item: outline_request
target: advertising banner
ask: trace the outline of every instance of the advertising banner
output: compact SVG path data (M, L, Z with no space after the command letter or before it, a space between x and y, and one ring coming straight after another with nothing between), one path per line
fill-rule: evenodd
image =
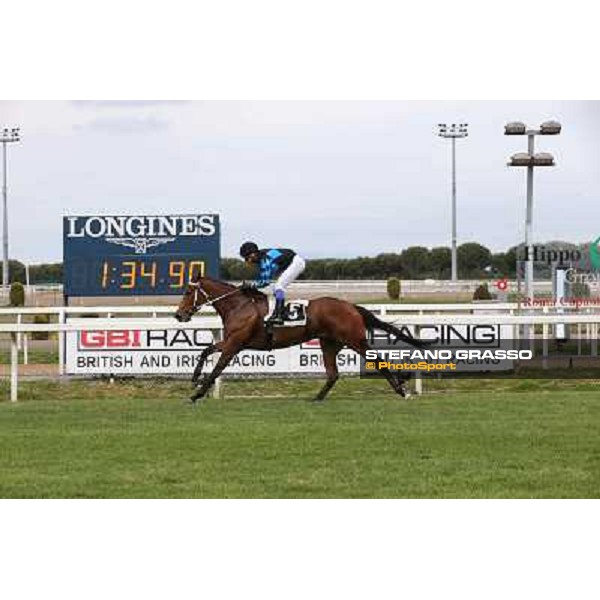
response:
M188 374L193 371L202 351L213 342L213 333L200 329L180 330L168 329L173 319L156 319L157 329L146 330L127 327L127 320L123 320L123 329L107 330L90 328L82 331L68 332L66 336L66 373L78 375L139 375ZM248 374L314 374L325 373L319 340L311 340L298 346L268 352L244 351L234 358L227 368L225 373ZM422 338L430 340L437 339L436 348L457 343L476 348L499 348L502 340L511 340L511 327L498 325L462 326L433 325L422 329ZM477 359L465 361L461 370L476 371L508 370L514 365L508 360ZM360 373L360 357L351 349L344 349L337 356L340 373ZM220 357L217 352L208 358L204 371L210 369ZM376 336L370 340L376 346L386 343L385 336ZM69 319L70 323L89 324L90 319ZM406 326L405 330L414 333L414 328Z

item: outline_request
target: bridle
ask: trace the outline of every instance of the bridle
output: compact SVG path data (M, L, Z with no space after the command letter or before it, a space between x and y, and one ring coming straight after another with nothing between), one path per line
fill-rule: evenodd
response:
M241 288L237 288L219 296L215 298L211 298L207 292L203 288L200 281L189 284L194 287L194 294L192 307L190 308L191 314L194 314L200 310L201 306L212 305L220 300L239 292ZM199 298L199 294L203 294L205 301L200 304L198 302Z

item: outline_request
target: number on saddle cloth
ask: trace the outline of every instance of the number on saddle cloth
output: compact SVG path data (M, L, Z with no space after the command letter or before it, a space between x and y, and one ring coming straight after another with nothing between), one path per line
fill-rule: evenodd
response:
M285 307L283 315L284 315L284 324L281 326L301 326L306 324L306 307L309 301L303 300L296 300L288 303Z

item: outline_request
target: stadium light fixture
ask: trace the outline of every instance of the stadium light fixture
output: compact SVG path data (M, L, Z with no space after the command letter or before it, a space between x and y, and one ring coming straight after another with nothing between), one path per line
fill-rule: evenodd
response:
M526 295L530 300L534 298L533 281L533 258L532 235L533 201L533 175L535 167L544 167L555 166L555 161L553 155L547 152L535 153L534 148L535 135L556 135L560 133L562 128L560 123L553 120L543 122L538 129L528 129L523 122L511 122L506 125L504 131L505 135L528 135L528 152L520 152L512 155L507 166L516 167L527 167L527 188L526 192L527 202L525 236L525 246L527 250L526 289Z
M555 164L553 155L549 153L544 152L534 154L533 159L533 166L554 166Z
M512 155L508 163L508 166L523 166L527 167L532 166L555 166L554 158L552 154L544 152L532 155L522 152Z
M539 133L542 135L556 135L560 134L562 127L560 123L556 121L547 121L541 124Z
M509 122L505 127L505 135L524 135L526 132L526 125L521 122Z
M451 255L451 280L455 283L457 280L457 207L456 198L456 139L468 137L468 123L450 124L440 123L438 126L438 136L452 140L452 232Z

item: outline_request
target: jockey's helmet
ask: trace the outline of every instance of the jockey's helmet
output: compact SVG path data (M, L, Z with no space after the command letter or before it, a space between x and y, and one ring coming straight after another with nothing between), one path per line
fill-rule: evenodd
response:
M252 254L259 251L259 249L256 243L250 241L246 241L248 242L243 243L239 251L241 257L245 259Z

